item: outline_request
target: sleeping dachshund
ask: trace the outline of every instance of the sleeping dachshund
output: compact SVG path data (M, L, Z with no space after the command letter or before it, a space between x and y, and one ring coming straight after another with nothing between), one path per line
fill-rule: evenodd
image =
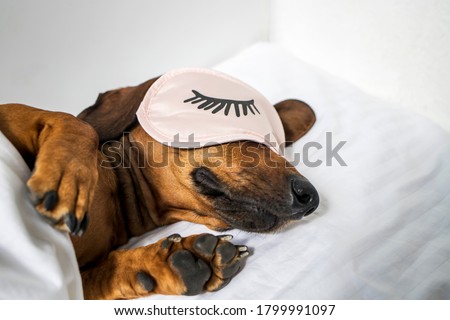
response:
M124 250L118 249L130 239L156 228L179 221L191 221L217 231L224 231L235 228L253 232L272 232L313 212L319 204L318 191L282 155L279 148L259 138L267 123L275 120L274 132L281 144L289 145L304 135L315 122L314 112L306 103L296 100L288 100L272 105L253 89L230 77L214 72L193 70L172 73L137 85L101 93L96 102L77 117L59 112L50 112L19 104L0 105L0 129L22 155L32 172L27 184L36 209L45 220L59 230L70 233L81 272L85 299L130 299L155 294L194 295L223 288L242 268L248 255L248 247L232 244L230 235L199 234L185 237L175 234L144 247ZM161 138L175 132L179 143L185 142L191 129L197 133L198 145L177 146ZM196 115L208 120L197 123ZM210 136L215 143L208 143L205 139Z

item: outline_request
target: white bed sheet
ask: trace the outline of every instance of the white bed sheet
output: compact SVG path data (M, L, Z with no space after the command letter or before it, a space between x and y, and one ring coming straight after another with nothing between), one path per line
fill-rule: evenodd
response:
M274 45L258 44L219 65L217 69L233 75L258 89L274 103L287 98L296 98L307 102L314 108L318 120L312 130L292 147L297 152L301 152L306 142L313 141L321 143L324 148L320 150L311 149L309 160L323 160L323 165L313 168L300 164L298 168L318 189L322 201L317 212L282 232L274 234L253 234L235 230L231 231L236 243L249 245L254 251L242 272L223 290L185 299L450 299L450 134L421 116L388 107L384 102L370 96L343 81L298 60ZM206 228L188 223L179 223L156 231L136 241L135 245L143 245L175 232L185 235L210 231ZM341 166L334 161L332 166L325 166L326 132L332 132L333 148L340 141L347 141L339 153L348 166ZM150 299L166 299L174 297L157 296Z
M0 229L0 299L83 299L81 280L74 251L69 236L54 229L40 218L30 202L25 184L30 175L30 171L19 153L0 131L0 214L1 218Z
M419 116L387 107L384 103L333 77L294 58L278 47L268 44L258 44L221 64L216 68L237 77L258 89L273 102L289 98L297 98L308 102L316 112L318 121L311 131L294 146L293 150L301 151L306 142L317 141L325 147L320 150L311 149L310 160L325 159L326 132L331 132L335 146L339 141L347 141L339 153L348 166L339 166L336 162L331 166L322 165L314 168L300 164L298 168L318 189L322 202L316 213L276 234L256 234L235 230L228 232L235 236L235 243L246 244L254 250L242 272L225 288L218 292L179 299L450 299L450 138L448 133L429 121ZM0 225L0 298L81 298L80 281L69 239L42 222L27 202L24 182L29 174L21 158L0 134L2 151L0 155L0 203L3 221ZM133 239L127 247L145 245L173 233L179 233L185 236L201 232L212 232L203 226L182 222L156 230L139 238ZM151 296L150 299L173 299L173 296Z

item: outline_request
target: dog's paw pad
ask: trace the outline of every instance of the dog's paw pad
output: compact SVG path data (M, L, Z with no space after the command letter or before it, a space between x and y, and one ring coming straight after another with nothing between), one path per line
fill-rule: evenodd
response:
M222 275L223 279L230 279L236 275L237 274L238 274L241 269L243 265L243 260L241 259L236 259L236 260L229 264L225 267L222 270Z
M150 275L143 271L139 271L136 275L136 279L139 284L148 292L150 292L156 287L156 283L154 279Z
M186 250L181 250L172 254L169 259L169 262L174 270L180 275L186 288L184 295L195 295L201 293L205 284L211 275L211 271L206 262L201 259L195 258L192 253Z
M223 242L218 245L218 246L216 250L216 255L217 253L220 257L220 264L224 265L231 261L236 255L237 249L232 243L228 242Z
M193 247L195 251L201 255L206 257L207 258L211 258L218 242L218 238L210 234L203 234L198 237L195 241Z
M211 263L213 274L206 286L206 291L217 291L224 287L230 282L232 278L236 276L244 266L246 261L246 257L249 256L248 246L242 245L234 245L226 239L219 237L220 240L216 246L214 254Z
M231 276L230 278L223 280L222 280L220 284L213 289L209 290L212 292L215 292L220 290L225 287L231 282L232 278Z

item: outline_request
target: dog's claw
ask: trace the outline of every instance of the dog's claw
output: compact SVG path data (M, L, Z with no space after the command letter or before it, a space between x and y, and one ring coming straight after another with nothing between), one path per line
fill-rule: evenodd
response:
M71 233L74 233L77 227L77 220L75 216L71 213L67 213L63 218L63 221L64 223L68 228Z
M48 191L44 196L43 203L45 210L49 211L54 209L58 201L58 194L54 191Z
M249 252L248 251L244 251L244 252L239 253L239 258L244 258L248 256L249 256Z
M233 235L222 235L218 237L220 238L220 239L224 241L229 241L233 239Z
M244 258L248 256L249 256L249 254L248 247L244 245L240 245L236 246L236 247L238 251L238 258Z
M81 221L77 219L75 215L72 213L68 213L63 217L62 221L67 227L72 235L78 236L82 236L87 228L87 227L89 223L89 215L90 214L86 213Z
M88 213L85 213L85 214L78 228L75 233L76 236L82 236L86 230L88 226L90 218Z
M178 234L173 234L169 236L168 239L170 241L176 242L180 242L182 239L182 237Z

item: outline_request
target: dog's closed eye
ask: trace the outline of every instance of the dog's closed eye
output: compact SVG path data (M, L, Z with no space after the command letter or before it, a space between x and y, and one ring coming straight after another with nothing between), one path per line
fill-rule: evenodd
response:
M222 184L220 181L212 171L204 167L200 167L193 170L192 175L193 180L199 191L202 194L210 196L218 196L223 195L224 192Z

